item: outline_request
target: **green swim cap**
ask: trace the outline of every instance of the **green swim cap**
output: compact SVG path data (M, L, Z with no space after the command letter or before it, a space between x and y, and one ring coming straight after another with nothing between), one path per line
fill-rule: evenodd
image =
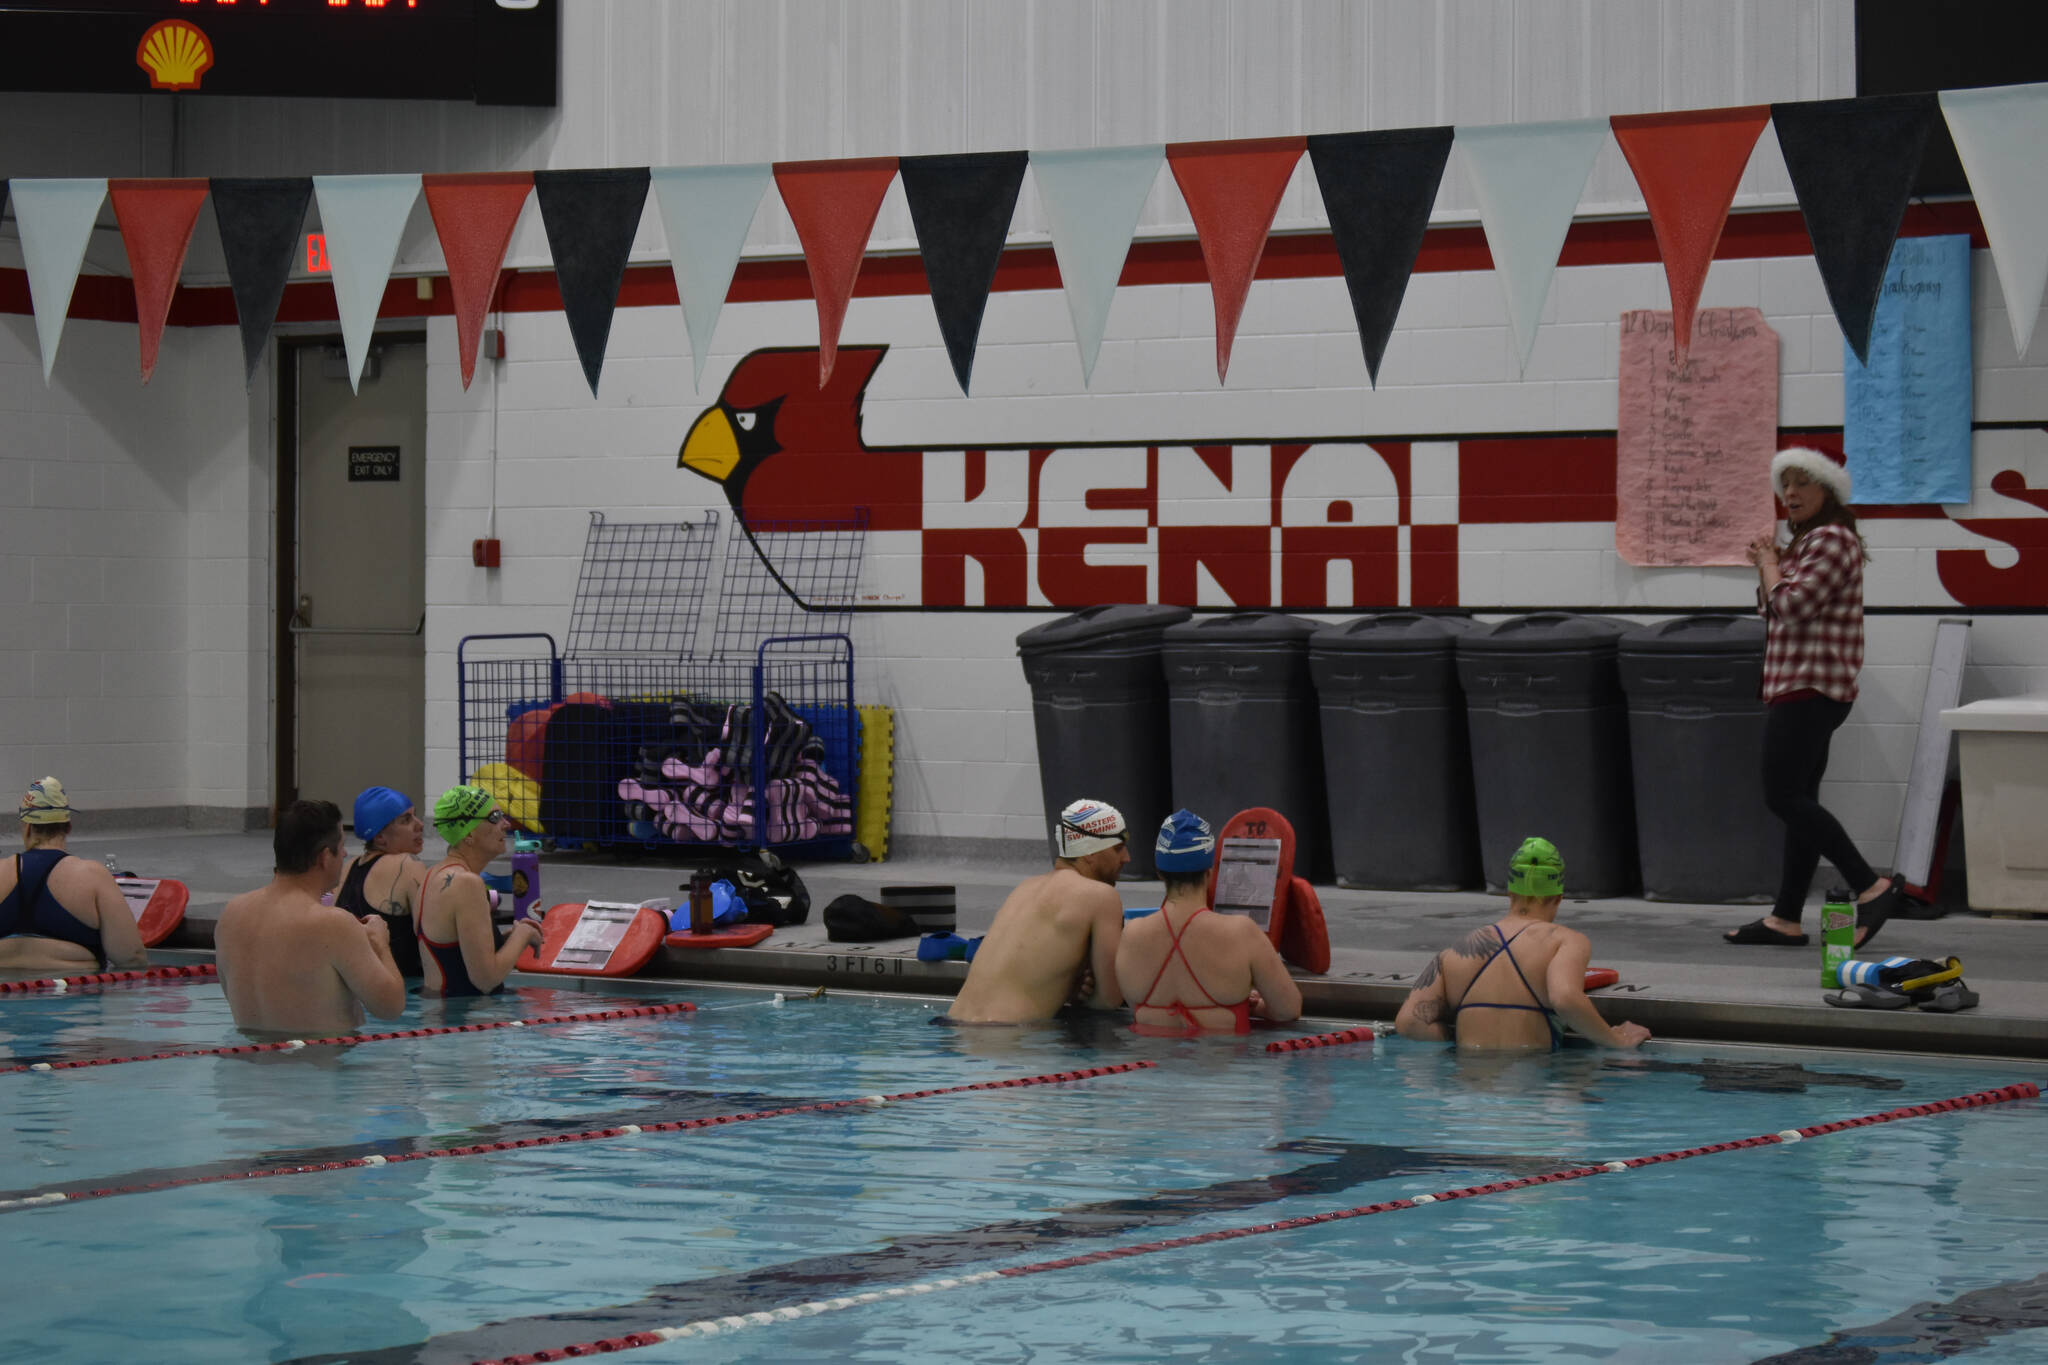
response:
M1543 837L1530 837L1524 841L1511 858L1507 889L1510 894L1538 898L1561 895L1564 883L1564 860L1555 846Z
M477 786L458 785L445 791L436 799L433 809L433 819L436 829L451 848L461 842L489 813L494 805L494 800L488 792Z

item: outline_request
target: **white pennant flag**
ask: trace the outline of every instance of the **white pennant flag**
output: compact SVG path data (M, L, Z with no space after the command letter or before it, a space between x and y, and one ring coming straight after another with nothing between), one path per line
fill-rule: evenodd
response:
M1610 133L1608 121L1598 119L1512 125L1456 126L1454 144L1478 197L1480 217L1505 299L1520 366L1526 367L1557 259L1597 155Z
M352 391L358 388L380 306L409 217L421 190L420 174L391 175L315 176L313 180L350 371Z
M10 187L28 280L46 386L50 380L75 284L108 184L102 179L14 179Z
M1030 153L1030 163L1047 219L1081 357L1085 386L1092 374L1115 291L1142 210L1165 158L1163 144Z
M2026 354L2048 280L2048 143L2048 83L1939 92L1941 107L1970 184L1999 275L2017 354Z
M699 387L715 329L758 205L772 177L772 166L763 164L653 168L650 173L657 198L692 351L695 382Z

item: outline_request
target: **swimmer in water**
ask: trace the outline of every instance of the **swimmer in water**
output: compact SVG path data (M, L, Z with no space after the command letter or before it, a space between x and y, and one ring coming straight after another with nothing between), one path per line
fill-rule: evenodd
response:
M365 845L364 852L348 866L333 904L355 915L375 913L387 922L393 957L403 975L417 979L422 973L414 915L427 870L417 856L422 851L424 825L410 800L390 787L370 787L356 797L353 809L354 831Z
M29 785L18 806L24 852L0 863L0 970L73 972L101 968L141 969L148 966L147 952L133 916L110 870L99 862L69 854L65 846L72 829L72 811L61 783L52 776Z
M1069 1001L1094 1009L1115 1009L1122 1004L1115 967L1122 926L1122 902L1115 888L1119 872L1129 862L1124 818L1113 806L1084 798L1062 810L1053 832L1058 853L1052 871L1027 879L1007 897L970 965L968 978L945 1018L959 1024L1020 1024L1048 1020Z
M1265 931L1246 915L1214 913L1207 904L1207 875L1215 857L1215 835L1204 819L1183 808L1163 822L1155 844L1154 865L1161 874L1165 895L1161 909L1125 929L1115 964L1119 980L1133 987L1133 1029L1148 1036L1191 1037L1206 1033L1244 1034L1255 1016L1286 1023L1300 1017L1302 995ZM1138 982L1151 985L1137 994Z
M443 793L433 805L435 827L450 846L446 858L428 873L416 917L418 937L422 950L423 994L449 997L496 994L526 946L541 942L540 926L532 917L515 921L501 944L494 935L488 889L479 874L505 850L510 820L483 788L459 785Z
M1411 1039L1455 1040L1460 1049L1557 1050L1567 1024L1573 1032L1603 1046L1631 1050L1650 1037L1648 1029L1631 1022L1609 1026L1585 995L1584 978L1590 957L1590 941L1584 933L1554 923L1563 891L1564 861L1550 841L1530 837L1513 855L1508 883L1510 913L1433 957L1396 1015L1396 1032Z

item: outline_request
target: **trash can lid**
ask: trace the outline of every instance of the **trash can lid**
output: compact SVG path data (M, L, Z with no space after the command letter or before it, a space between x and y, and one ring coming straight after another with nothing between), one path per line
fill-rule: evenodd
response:
M1761 652L1765 638L1765 626L1758 617L1729 614L1710 614L1675 618L1637 627L1623 635L1617 645L1621 652L1633 654L1710 654L1753 655Z
M1311 639L1311 649L1317 653L1450 652L1459 636L1475 628L1469 617L1391 611L1321 628Z
M1169 627L1164 633L1164 642L1170 646L1212 645L1302 644L1321 628L1321 623L1282 613L1254 611L1204 616Z
M1088 608L1026 630L1017 637L1016 644L1020 654L1032 654L1107 642L1121 636L1139 637L1156 633L1171 625L1188 620L1192 613L1186 606L1155 604L1107 604Z
M1600 652L1614 649L1615 641L1632 627L1629 623L1606 617L1554 612L1543 612L1514 617L1489 625L1481 625L1456 638L1456 650L1462 654L1498 654Z

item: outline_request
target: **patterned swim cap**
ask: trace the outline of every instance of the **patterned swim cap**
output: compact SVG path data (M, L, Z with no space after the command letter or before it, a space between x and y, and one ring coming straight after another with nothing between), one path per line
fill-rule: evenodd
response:
M493 809L494 801L490 794L480 787L461 785L448 789L435 800L433 818L436 829L451 848L460 843Z
M1207 871L1214 861L1215 840L1212 828L1202 817L1184 808L1167 817L1161 825L1155 845L1153 863L1160 872L1185 873Z
M60 781L52 775L30 784L19 803L20 822L32 825L49 825L70 823L73 814Z
M1103 802L1085 798L1073 802L1062 811L1054 829L1059 857L1071 859L1114 847L1127 839L1126 821L1117 809Z
M1523 842L1511 859L1507 890L1513 895L1543 898L1563 894L1565 864L1561 854L1551 842L1540 837L1530 837Z

